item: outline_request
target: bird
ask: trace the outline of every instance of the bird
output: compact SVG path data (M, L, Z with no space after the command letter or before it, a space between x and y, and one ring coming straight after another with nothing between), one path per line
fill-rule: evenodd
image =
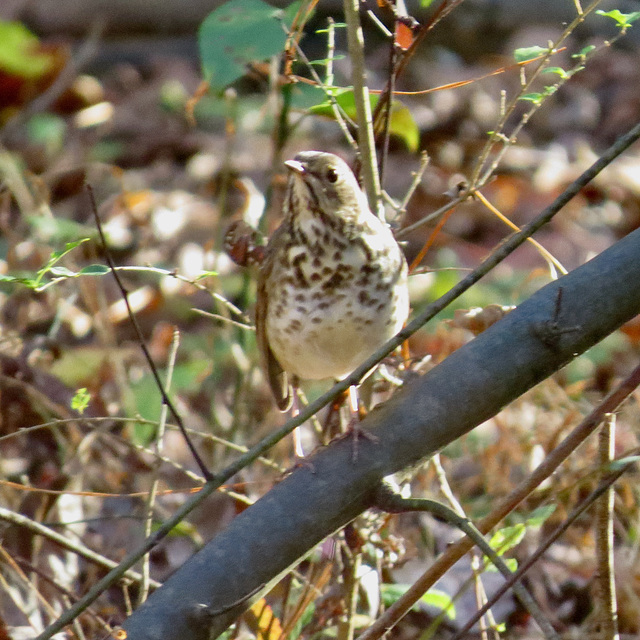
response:
M346 162L334 154L318 151L304 151L284 163L289 172L283 207L283 220L268 241L258 276L255 322L258 348L263 369L278 408L284 412L291 408L295 388L301 380L343 379L402 328L409 314L408 271L405 257L388 225L371 212L366 197Z

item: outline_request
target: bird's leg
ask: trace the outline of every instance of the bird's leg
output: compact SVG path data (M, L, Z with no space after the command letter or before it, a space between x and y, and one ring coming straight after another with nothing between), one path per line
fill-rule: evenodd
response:
M350 386L348 392L349 419L345 430L343 434L340 438L344 438L348 437L352 438L352 461L356 463L358 456L358 447L359 439L363 438L375 443L379 440L376 436L363 429L360 425L360 420L366 415L366 411L363 406L361 407L359 401L357 387Z
M304 460L305 455L302 443L301 432L301 426L297 426L293 431L294 454L297 461ZM293 403L291 409L291 417L294 418L300 414L299 405L299 400L297 391L297 387L293 387L292 391L293 395Z

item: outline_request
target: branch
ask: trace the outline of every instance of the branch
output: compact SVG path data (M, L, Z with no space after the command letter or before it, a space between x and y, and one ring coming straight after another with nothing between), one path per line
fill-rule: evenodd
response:
M254 601L263 595L324 538L335 532L372 505L381 479L431 455L482 422L640 312L640 229L581 267L540 290L510 314L370 414L361 426L377 436L378 442L362 441L356 465L351 462L351 443L343 440L318 451L311 459L313 467L305 465L294 472L234 520L229 527L177 571L123 626L129 640L151 640L173 635L189 640L217 637ZM560 289L563 305L556 309Z
M371 108L368 87L366 83L366 73L364 57L364 38L359 13L359 0L344 0L344 6L345 16L347 24L348 50L352 66L352 80L357 119L357 134L361 163L363 184L371 211L376 215L380 215L380 185Z

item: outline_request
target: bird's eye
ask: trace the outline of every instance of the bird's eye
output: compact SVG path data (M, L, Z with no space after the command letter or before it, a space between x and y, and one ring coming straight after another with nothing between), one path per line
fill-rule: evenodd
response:
M326 173L326 177L329 182L331 183L335 183L338 179L338 174L335 169L331 168L329 168Z

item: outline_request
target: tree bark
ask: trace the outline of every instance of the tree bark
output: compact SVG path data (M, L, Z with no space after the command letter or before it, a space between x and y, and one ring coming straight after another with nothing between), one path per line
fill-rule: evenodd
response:
M168 637L193 640L217 637L252 603L262 596L324 538L341 528L371 505L372 497L381 479L429 456L489 418L506 405L640 312L640 228L575 271L544 287L498 323L454 353L427 374L410 382L388 402L371 412L361 426L379 439L376 443L361 439L356 463L351 460L351 441L338 441L320 450L309 459L313 466L301 466L237 518L225 530L188 561L123 624L128 640L157 640Z

